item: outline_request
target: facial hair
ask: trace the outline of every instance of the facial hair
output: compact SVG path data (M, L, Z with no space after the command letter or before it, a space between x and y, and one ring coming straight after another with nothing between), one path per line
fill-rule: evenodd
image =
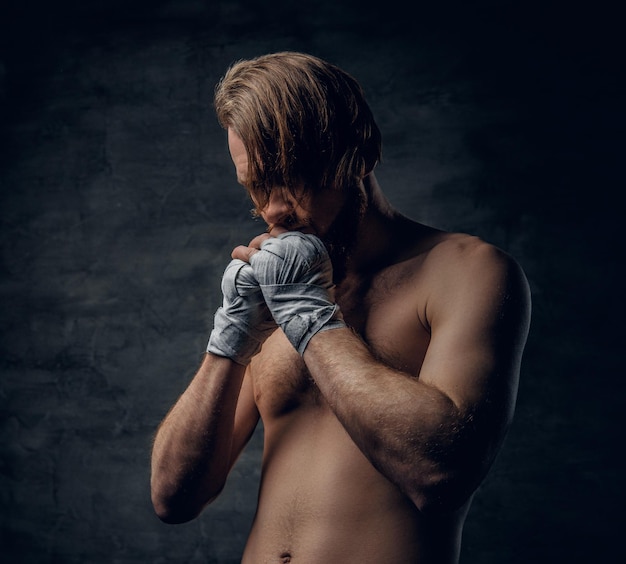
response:
M333 280L336 285L344 280L347 273L347 266L357 241L357 236L359 224L365 213L366 205L366 198L362 189L355 185L348 195L341 209L322 239L326 246L333 266Z

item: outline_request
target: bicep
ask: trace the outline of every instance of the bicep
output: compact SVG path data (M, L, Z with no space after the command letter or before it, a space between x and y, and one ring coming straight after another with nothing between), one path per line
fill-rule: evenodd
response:
M449 397L461 412L481 416L495 435L500 435L512 417L516 398L521 357L528 330L530 301L526 280L519 266L512 260L492 249L486 249L465 269L462 276L453 276L440 293L435 293L432 305L431 341L420 372L420 381L436 388Z

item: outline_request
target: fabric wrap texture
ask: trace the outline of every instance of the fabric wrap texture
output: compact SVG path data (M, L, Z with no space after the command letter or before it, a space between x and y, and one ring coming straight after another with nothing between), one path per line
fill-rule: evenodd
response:
M269 335L277 328L267 307L262 293L251 266L247 263L238 259L233 259L226 268L222 280L223 303L214 316L214 324L207 347L207 351L220 356L225 356L242 365L247 365L252 357L259 351L262 344Z
M321 240L313 235L296 232L288 232L264 241L259 252L253 254L250 261L263 295L275 321L282 329L292 345L302 355L311 338L320 331L345 326L339 307L333 301L334 286L332 265L326 249Z

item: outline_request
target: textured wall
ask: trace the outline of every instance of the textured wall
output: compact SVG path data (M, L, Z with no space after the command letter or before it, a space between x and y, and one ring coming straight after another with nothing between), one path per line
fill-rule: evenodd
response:
M615 171L624 124L617 102L623 91L613 72L612 18L531 2L443 3L408 17L396 2L345 2L145 1L5 2L0 18L0 102L1 106L0 203L0 538L2 554L13 563L237 563L254 508L260 456L260 431L240 460L221 499L193 523L177 526L162 525L151 511L148 486L150 442L157 424L195 371L208 336L212 315L220 300L219 279L231 249L260 230L235 179L226 144L211 107L212 91L221 73L235 59L283 49L305 50L338 63L362 82L384 135L384 160L377 175L393 203L409 216L436 226L475 233L515 254L527 272L534 296L534 317L523 369L517 414L505 447L477 497L466 527L462 563L610 562L617 526L612 509L624 501L616 450L624 388L618 367L616 322L622 297L615 257L618 224L613 190L620 187Z

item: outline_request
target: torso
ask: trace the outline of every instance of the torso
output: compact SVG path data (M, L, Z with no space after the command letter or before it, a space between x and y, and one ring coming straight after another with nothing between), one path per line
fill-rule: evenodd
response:
M332 412L309 375L302 360L279 330L265 344L261 353L254 358L249 370L256 403L264 425L264 449L262 478L257 512L243 559L246 564L274 563L331 564L335 562L366 564L394 563L451 564L457 560L462 525L467 507L455 514L441 517L437 522L422 515L402 492L375 469L355 445ZM349 278L337 288L336 298L349 325L356 329L380 360L417 378L430 340L430 334L425 309L431 280L424 264L432 247L446 236L433 233L431 243L407 250L402 259L380 269L365 278Z

